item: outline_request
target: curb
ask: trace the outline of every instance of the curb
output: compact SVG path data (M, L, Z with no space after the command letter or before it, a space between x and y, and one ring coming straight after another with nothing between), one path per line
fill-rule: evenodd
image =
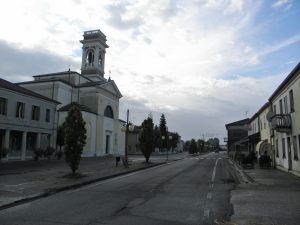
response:
M95 179L89 180L79 183L66 186L62 187L49 189L44 192L28 196L10 203L3 205L0 206L0 211L9 208L19 205L36 200L42 198L50 196L60 192L66 191L67 190L76 189L86 185L105 180L124 175L140 171L159 166L166 164L168 163L166 162L163 162L141 168L134 169L129 171L126 171L106 176L100 177Z
M253 183L254 181L244 170L240 165L238 165L230 159L229 160L229 161L231 164L235 169L238 172L239 176L240 178L241 176L241 180L239 179L241 182L242 183Z

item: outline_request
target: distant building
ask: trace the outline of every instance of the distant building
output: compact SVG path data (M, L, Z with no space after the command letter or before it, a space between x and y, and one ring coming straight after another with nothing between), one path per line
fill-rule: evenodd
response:
M289 171L299 176L300 176L299 147L300 149L300 62L291 72L279 86L272 95L269 99L271 106L272 111L269 115L270 124L272 129L271 134L271 141L275 151L275 159L277 168L285 171Z
M260 135L260 139L258 143L256 144L255 148L256 154L258 158L263 155L267 154L272 159L272 163L274 166L275 162L274 155L273 153L271 140L270 136L271 132L271 128L269 123L267 120L267 114L269 113L270 109L270 103L268 102L262 106L256 114L257 114L258 118L259 131Z
M139 139L142 131L141 127L137 127L139 126L135 127L134 131L129 132L128 135L128 144L127 146L129 155L130 154L142 154L141 150L140 143ZM170 146L169 149L169 151L178 152L182 152L184 147L184 141L182 141L180 135L178 138L177 146L173 149L172 150ZM159 152L159 148L157 147L153 149L153 152Z
M257 144L260 140L260 130L259 117L257 113L255 113L250 119L248 125L249 128L248 133L248 140L247 138L248 143L248 147L249 153L251 152L255 152L256 150L256 146Z
M175 151L179 152L183 152L184 150L184 141L180 139L182 138L179 136L178 143L177 144L177 148L176 146Z
M59 103L59 102L38 94L36 93L2 79L0 79L0 146L1 150L5 149L7 152L6 159L20 159L24 160L32 157L34 149L41 148L54 147L56 126L55 119L56 107Z
M82 43L82 55L81 74L73 71L67 71L33 76L33 81L19 83L21 86L46 97L60 102L57 108L57 112L55 116L55 128L64 122L70 108L70 104L75 102L82 113L84 121L86 122L87 136L87 143L83 151L83 156L100 156L110 154L114 154L123 155L125 147L124 142L124 135L121 131L122 122L119 119L119 99L123 96L113 80L104 78L105 55L107 46L106 41L106 36L99 30L93 30L84 32Z
M220 150L223 151L227 151L227 145L219 145Z
M141 133L142 130L137 127L134 129L135 130L128 133L128 147L127 147L129 155L130 154L141 154L140 144L139 140Z
M248 126L250 119L248 118L246 119L245 119L230 123L225 125L227 132L227 147L230 157L234 158L236 154L236 153L241 152L248 151L247 141L249 126Z

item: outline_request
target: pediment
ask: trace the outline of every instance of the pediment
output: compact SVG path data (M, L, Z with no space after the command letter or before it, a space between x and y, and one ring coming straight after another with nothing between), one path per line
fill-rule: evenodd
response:
M122 95L114 81L108 81L110 82L106 82L106 83L101 85L100 87L105 90L114 95L120 98L122 97Z

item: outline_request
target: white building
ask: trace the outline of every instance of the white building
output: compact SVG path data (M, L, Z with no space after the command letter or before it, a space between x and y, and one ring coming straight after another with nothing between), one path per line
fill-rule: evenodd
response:
M254 152L256 151L256 147L260 140L260 126L258 113L255 113L250 119L249 123L248 138L248 150L250 154L250 152Z
M260 140L256 146L257 157L258 156L259 157L266 154L270 156L272 160L273 166L275 161L274 156L272 149L270 136L271 134L271 130L269 122L267 120L267 114L269 113L270 109L270 103L268 102L267 101L257 113L258 115L258 119L260 135Z
M73 71L68 71L48 74L36 75L33 81L19 83L21 86L61 103L57 108L57 112L55 117L56 127L64 122L71 103L75 102L80 109L86 123L87 135L87 143L83 151L83 156L100 156L108 154L124 154L124 135L121 131L121 127L122 123L119 119L119 100L122 96L117 86L113 80L104 78L105 53L108 46L106 43L106 36L99 30L93 30L84 32L82 43L82 57L81 74Z
M271 140L273 145L275 149L275 160L277 168L285 171L289 171L299 176L300 174L299 150L300 146L300 62L279 86L272 95L269 99L273 112L270 116L271 126L272 129L271 134Z
M27 158L32 158L34 149L52 147L51 143L53 143L56 129L54 121L55 118L56 106L60 103L53 100L2 79L0 79L0 150L6 152L5 159L19 159L24 160Z

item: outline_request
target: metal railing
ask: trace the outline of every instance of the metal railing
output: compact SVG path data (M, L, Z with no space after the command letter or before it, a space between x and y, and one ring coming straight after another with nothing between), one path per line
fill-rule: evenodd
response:
M272 119L271 123L272 129L276 130L276 131L280 132L282 128L283 129L285 130L287 129L291 129L292 125L291 115L289 114L276 114Z

